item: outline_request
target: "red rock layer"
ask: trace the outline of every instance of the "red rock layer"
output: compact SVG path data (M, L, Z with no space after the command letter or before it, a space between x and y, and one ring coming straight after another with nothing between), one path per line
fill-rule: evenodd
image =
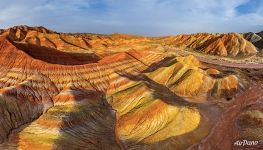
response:
M138 50L148 50L160 52L163 52L163 47L160 45L172 46L170 47L179 48L185 50L195 50L209 54L221 56L226 56L249 55L255 54L257 51L256 47L248 41L241 35L236 33L218 34L199 33L195 34L183 35L164 37L158 37L152 38L148 37L136 36L121 34L106 35L92 34L73 34L59 33L40 27L17 26L2 31L0 35L4 36L21 45L26 44L24 47L29 45L33 45L37 46L41 49L48 48L44 51L51 51L53 48L53 51L69 52L74 53L70 56L72 56L85 53L90 58L90 62L95 62L102 57L110 55L114 53L122 52L133 49ZM83 62L83 56L79 59Z
M185 35L181 35L168 37L162 39L164 44L165 45L169 45L173 47L184 49L196 50L209 54L217 55L222 56L233 56L242 55L255 54L257 51L256 47L248 41L243 38L242 35L236 33L220 34L196 33L198 34Z
M123 52L124 50L137 49L146 49L150 46L145 45L146 42L147 44L150 40L146 38L138 36L134 36L118 34L109 35L89 34L72 34L58 33L47 29L42 27L15 26L17 27L10 28L3 31L1 35L6 37L12 41L20 43L20 45L25 44L30 45L34 45L42 48L48 48L47 50L54 49L58 51L75 53L80 54L86 53L87 54L91 54L91 56L97 56L98 58L118 52Z
M164 56L155 54L150 54L144 55L144 53L140 54L134 51L113 55L108 58L106 56L104 61L102 58L101 62L83 65L69 65L51 64L41 60L35 59L28 55L23 51L18 49L4 37L1 37L0 42L0 48L1 58L0 56L1 70L0 74L1 100L1 118L0 116L2 126L0 127L1 135L1 142L5 139L7 135L11 130L31 121L37 118L55 103L61 101L60 98L53 97L59 93L62 93L68 88L75 87L78 89L84 89L88 90L106 92L107 88L111 82L114 82L114 78L116 78L116 72L119 70L123 70L134 73L145 69L157 60L161 60ZM143 56L145 62L138 61L140 56ZM64 101L68 101L65 98ZM73 94L73 99L75 99Z
M159 40L152 38L133 37L126 35L120 35L116 34L111 36L92 35L60 34L43 28L17 27L4 31L0 39L0 142L4 142L0 147L4 149L13 147L24 150L37 149L140 149L159 149L161 145L165 149L184 149L194 144L198 143L210 133L219 116L219 112L212 105L202 106L210 102L209 97L220 98L231 97L243 86L242 79L233 74L224 75L221 71L207 67L199 62L194 56L172 58L158 50L149 50L148 40ZM75 54L86 54L84 57ZM128 46L132 44L132 49ZM9 139L6 138L10 134Z

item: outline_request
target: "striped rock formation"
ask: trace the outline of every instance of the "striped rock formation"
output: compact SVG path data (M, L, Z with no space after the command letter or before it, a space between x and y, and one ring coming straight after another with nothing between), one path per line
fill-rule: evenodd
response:
M45 50L47 47L49 51L53 50L53 51L57 50L57 53L70 52L71 56L73 55L73 57L76 55L80 57L79 55L83 56L83 54L89 55L94 57L94 62L98 59L105 56L113 53L122 52L126 50L135 49L140 50L149 49L149 45L145 44L150 42L150 39L143 37L137 36L133 36L122 34L105 35L95 34L72 34L58 33L42 27L15 26L17 27L10 28L3 31L1 35L5 36L12 41L19 43L23 46L32 46L32 45L40 47ZM83 58L78 59L86 64L85 60L93 60L93 59L89 58L85 58L81 57ZM30 53L30 50L27 51Z
M138 53L135 51L121 53L106 57L97 63L93 63L84 65L68 65L52 64L33 58L13 45L10 41L3 37L0 39L1 55L1 82L1 117L0 115L1 125L0 129L1 135L1 142L6 139L11 130L37 119L26 128L19 133L19 142L17 147L23 149L33 149L37 146L37 149L51 148L56 145L54 143L61 135L62 126L67 126L63 119L63 112L67 121L71 127L74 123L80 126L76 130L82 132L82 126L91 131L90 136L84 137L78 136L84 139L84 144L88 143L89 138L98 142L102 142L101 136L110 133L115 137L114 128L114 113L107 104L105 100L106 96L106 92L111 83L118 80L118 74L114 73L123 70L133 72L137 72L142 70L152 63L163 58L163 55ZM106 137L104 140L113 148L118 143L108 141ZM82 147L80 145L73 145L69 136L68 143L69 145ZM79 123L76 117L72 117L77 115L84 124ZM40 145L34 145L35 141L39 141ZM94 124L89 120L93 118L98 120L94 120ZM86 148L91 147L97 145L86 145ZM86 124L90 124L91 127L86 127ZM102 145L107 148L107 143ZM96 125L96 122L103 126ZM101 121L98 116L102 116ZM143 57L143 61L139 60ZM53 115L57 113L57 117ZM29 131L33 131L31 135ZM29 144L31 139L32 144Z
M20 44L23 47L27 47L27 53L31 54L32 45L37 46L44 51L53 51L56 53L70 52L71 56L66 56L65 59L76 59L80 62L76 64L84 63L97 62L101 58L116 53L134 49L137 50L148 50L160 52L164 51L161 45L170 46L175 48L195 50L209 54L221 56L225 56L250 55L255 54L257 51L256 47L248 41L250 39L236 33L218 34L199 33L195 34L183 35L164 37L146 37L121 34L104 35L98 34L72 34L60 33L41 27L16 26L5 30L1 30L0 34L15 42ZM51 61L53 60L47 59L45 61Z
M63 41L59 36L64 35L42 28L35 28L21 27L2 32L6 35L0 37L0 144L0 149L42 150L53 149L114 149L157 149L161 146L165 149L184 149L198 143L212 132L221 112L213 105L212 99L226 99L231 98L245 86L245 82L236 74L226 74L222 71L208 67L200 63L194 56L180 57L169 57L164 53L146 49L122 49L106 52L105 49L82 48L78 45ZM53 42L58 40L54 47L50 46L42 41L44 36ZM125 38L136 45L136 40L122 34L120 39L116 38L115 42ZM37 36L40 42L29 43L31 35ZM74 36L69 34L67 38L83 39L82 35ZM73 54L75 50L79 53L84 53L88 58ZM107 36L108 40L115 36ZM96 54L98 59L94 59ZM87 59L86 63L83 59Z
M258 51L257 50L255 46L245 39L244 39L242 35L236 33L220 34L196 33L198 34L182 35L174 36L163 38L163 42L167 45L183 49L187 49L200 51L209 54L223 56L232 56L243 55L254 54Z
M263 31L262 31L258 33L255 33L251 32L243 34L244 38L246 39L255 45L259 50L260 51L262 52L263 46Z

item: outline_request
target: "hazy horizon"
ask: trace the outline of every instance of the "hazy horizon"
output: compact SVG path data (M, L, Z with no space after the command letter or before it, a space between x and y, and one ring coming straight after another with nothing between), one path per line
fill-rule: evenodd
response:
M5 5L0 6L0 28L7 28L18 25L39 26L43 26L49 29L60 32L79 33L96 33L101 34L122 33L138 35L156 36L165 35L187 34L201 32L217 33L236 32L258 32L263 30L263 1L259 0L187 0L183 1L175 0L136 0L132 1L112 0L77 0L73 1L61 0L41 0L32 2L28 0L15 0L11 2L7 0L3 0Z

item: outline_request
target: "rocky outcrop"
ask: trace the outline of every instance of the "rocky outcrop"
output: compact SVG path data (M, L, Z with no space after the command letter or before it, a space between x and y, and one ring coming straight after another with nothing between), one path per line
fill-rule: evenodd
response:
M251 42L252 43L261 51L262 51L263 47L263 32L256 33L250 32L249 33L245 33L244 36L244 38Z
M261 40L263 38L255 33L251 32L248 33L245 33L244 36L244 38L253 43L255 43Z

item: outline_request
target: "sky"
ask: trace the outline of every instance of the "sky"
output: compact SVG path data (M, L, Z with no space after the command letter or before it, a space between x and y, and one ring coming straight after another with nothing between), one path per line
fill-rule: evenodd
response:
M33 0L1 0L0 11L0 28L6 28L18 25L41 26L60 32L76 32L99 33L105 34L118 33L136 34L153 36L164 35L172 35L185 33L208 32L222 33L223 32L255 32L263 30L263 0Z

